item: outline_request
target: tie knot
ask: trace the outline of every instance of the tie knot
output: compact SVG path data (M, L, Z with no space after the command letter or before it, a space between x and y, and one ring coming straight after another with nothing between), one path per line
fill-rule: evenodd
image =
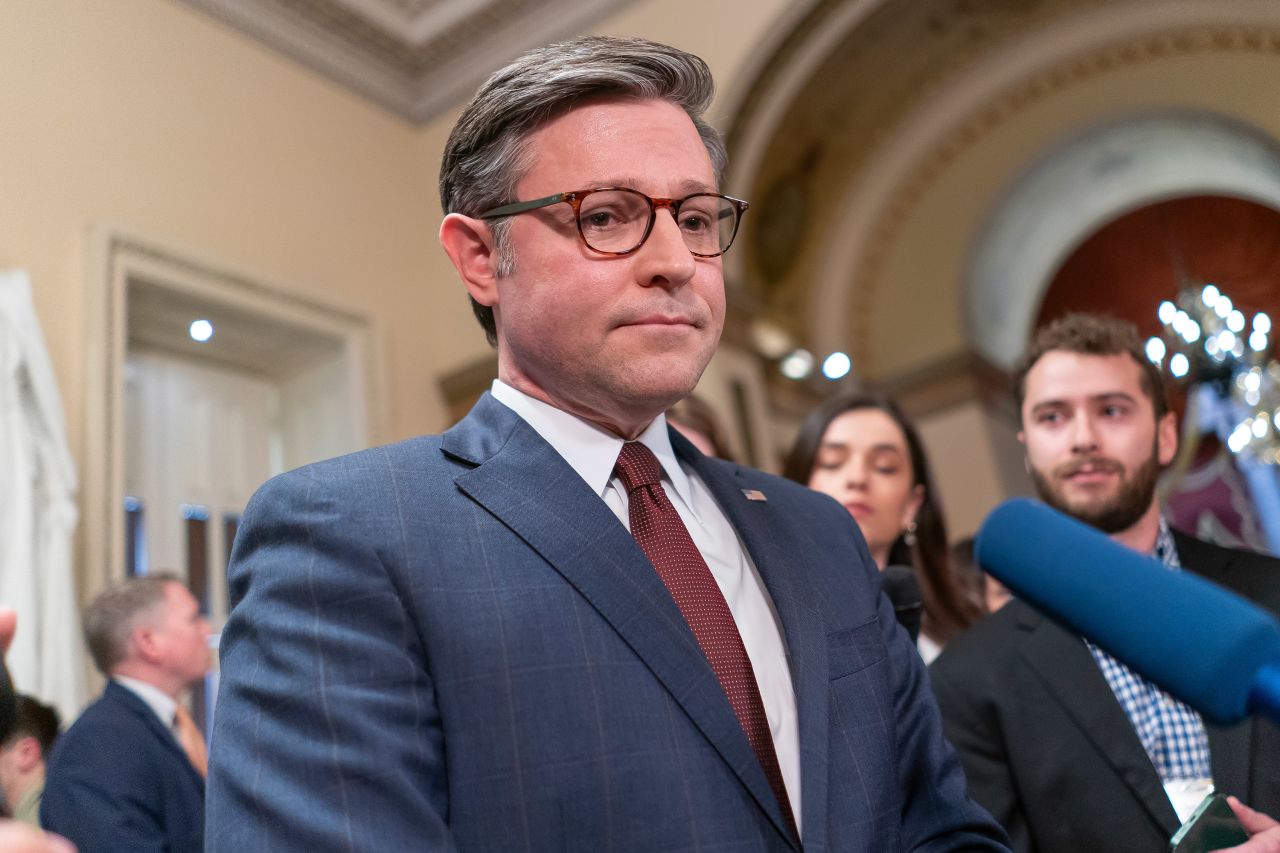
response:
M624 444L618 458L615 469L629 493L642 486L655 485L661 482L661 467L656 457L650 449L640 442L631 441Z

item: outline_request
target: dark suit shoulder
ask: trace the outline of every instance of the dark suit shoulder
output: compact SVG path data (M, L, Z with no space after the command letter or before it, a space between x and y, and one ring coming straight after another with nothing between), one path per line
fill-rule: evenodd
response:
M324 507L342 516L375 514L382 501L394 498L398 483L420 483L437 480L457 470L459 465L440 452L440 435L425 435L395 443L362 450L309 464L272 477L259 487L249 502L245 515L250 517L270 505L288 506L309 505L319 508Z
M785 500L826 507L840 505L827 495L783 477L757 469L719 459L707 458L706 463L726 475L734 475L749 487L756 488L763 492L771 499L776 496ZM847 515L847 511L840 507L840 511Z
M162 739L165 734L158 719L148 721L142 714L155 715L141 700L117 685L109 685L108 690L127 695L122 697L109 692L87 707L70 727L59 737L49 762L46 791L58 799L64 785L78 785L85 779L107 779L128 780L129 787L150 790L157 786L159 768L175 764L175 745L166 745Z
M424 462L440 457L441 436L436 434L413 437L399 442L368 448L308 464L278 475L271 480L306 480L322 482L340 478L345 479L365 472L376 475L385 474L389 465L400 466L408 462L416 461Z
M79 741L96 742L97 738L109 734L112 742L124 739L115 733L128 729L131 733L129 737L137 736L132 733L149 727L144 714L154 716L154 712L140 699L126 689L110 682L105 693L86 708L73 723L58 739L59 746ZM157 717L155 721L157 727L161 725Z
M1174 539L1180 561L1184 568L1195 572L1275 612L1280 612L1280 559L1253 551L1219 546L1174 530Z
M76 719L59 738L60 744L76 738L95 736L101 730L113 728L131 723L132 711L115 696L103 695L86 707Z
M1006 671L1007 661L1017 653L1018 639L1045 618L1023 600L1013 599L998 611L985 617L952 639L931 665L930 670L944 675L969 677L986 671L996 675Z

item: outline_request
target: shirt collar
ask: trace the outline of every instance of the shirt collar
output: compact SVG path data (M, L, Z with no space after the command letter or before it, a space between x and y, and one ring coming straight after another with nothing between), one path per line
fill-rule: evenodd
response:
M1153 552L1153 556L1164 564L1167 568L1176 569L1181 567L1171 529L1163 514L1159 519L1158 531Z
M177 705L176 701L154 685L131 677L116 675L111 679L134 693L153 711L166 727L173 727Z
M604 496L624 440L576 416L531 396L495 378L491 391L493 396L527 422L583 479L598 496ZM680 465L672 447L664 415L660 413L637 439L652 451L676 492L687 507L692 506L692 494L688 476Z

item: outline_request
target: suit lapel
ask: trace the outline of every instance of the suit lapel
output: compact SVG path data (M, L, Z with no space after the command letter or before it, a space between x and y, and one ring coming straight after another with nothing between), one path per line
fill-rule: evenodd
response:
M802 782L801 800L805 849L824 850L828 800L829 670L824 622L811 590L801 581L814 575L802 568L809 552L790 535L776 505L764 500L746 498L744 491L755 491L767 497L768 486L755 472L739 467L728 476L723 466L710 462L673 430L672 443L679 457L690 465L707 486L741 538L767 588L783 630L797 708Z
M1080 639L1029 608L1025 608L1019 624L1028 634L1019 651L1083 735L1112 767L1152 819L1167 836L1176 832L1180 823L1164 790L1163 785L1130 722L1086 646Z
M527 423L486 393L467 418L443 437L443 452L477 466L457 476L457 486L509 528L563 576L617 632L645 664L744 783L784 837L789 836L777 800L707 660L667 590L633 538L603 502L574 471Z
M202 790L204 786L204 779L195 768L172 732L161 721L151 707L130 690L112 681L108 681L104 694L123 707L140 720L141 724L148 728L158 741L197 781Z

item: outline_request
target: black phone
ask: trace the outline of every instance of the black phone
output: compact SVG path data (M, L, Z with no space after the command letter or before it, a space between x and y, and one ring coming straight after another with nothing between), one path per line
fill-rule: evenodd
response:
M1169 848L1172 853L1205 853L1235 846L1247 841L1249 836L1239 822L1227 801L1226 796L1220 793L1211 793L1199 804L1191 816L1171 839Z

